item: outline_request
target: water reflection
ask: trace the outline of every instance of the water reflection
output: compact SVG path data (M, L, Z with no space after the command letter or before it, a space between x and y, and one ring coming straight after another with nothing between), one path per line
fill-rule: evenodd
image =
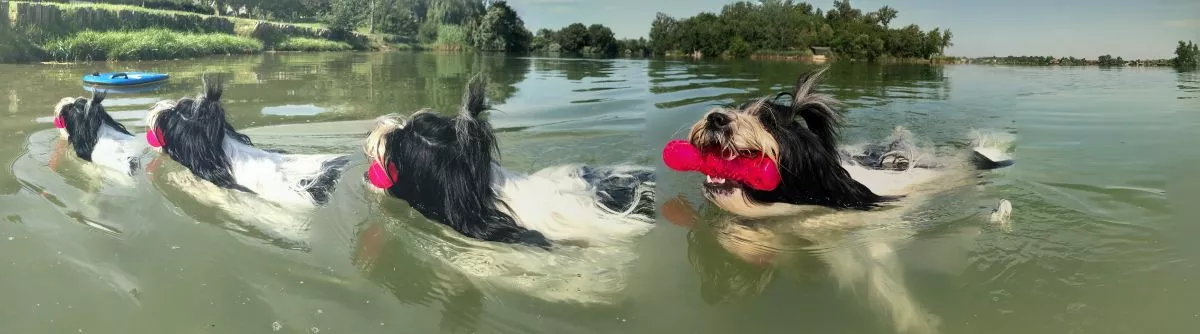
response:
M438 303L442 304L440 324L441 332L464 333L474 332L478 327L479 318L483 312L484 294L475 284L460 273L444 266L428 263L420 259L411 247L394 233L389 233L383 222L368 222L358 233L353 261L358 269L371 281L384 287L401 303L428 306Z
M666 100L657 104L660 109L672 109L686 106L723 104L770 95L791 89L798 75L814 69L817 65L798 62L744 61L710 64L681 61L655 61L648 65L652 93L665 96ZM847 109L858 108L875 108L900 99L945 100L950 98L950 86L943 66L915 65L832 64L826 75L825 92L833 95L847 104Z
M165 163L170 159L163 156L156 156L148 165L146 169L154 186L165 200L169 202L185 216L195 221L211 223L254 240L263 240L281 248L303 251L309 251L308 242L312 211L287 207L261 199L254 195L234 190L223 189L197 177L185 168L173 163Z

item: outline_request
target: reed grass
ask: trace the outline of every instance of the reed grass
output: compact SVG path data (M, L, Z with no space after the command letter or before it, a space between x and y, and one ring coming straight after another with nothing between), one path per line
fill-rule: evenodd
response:
M66 38L47 43L44 47L49 57L55 61L143 60L179 59L222 54L248 54L263 51L263 43L251 38L215 33L205 34L185 33L162 29L146 29L148 30L99 32L85 31Z
M285 40L279 43L275 46L275 50L280 51L304 51L308 52L325 51L345 51L354 50L350 44L344 42L319 39L297 37L293 37Z

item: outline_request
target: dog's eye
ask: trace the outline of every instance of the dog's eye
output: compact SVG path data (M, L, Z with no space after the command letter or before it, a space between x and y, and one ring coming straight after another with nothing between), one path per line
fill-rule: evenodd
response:
M742 149L744 150L739 150L739 154L745 156L749 156L753 154L754 153L750 150Z

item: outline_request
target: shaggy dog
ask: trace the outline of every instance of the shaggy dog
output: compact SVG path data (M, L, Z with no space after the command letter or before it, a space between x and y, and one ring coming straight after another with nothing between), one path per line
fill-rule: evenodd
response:
M752 188L737 180L707 175L702 194L713 204L732 215L723 217L711 223L738 232L740 243L721 243L732 253L757 264L774 263L776 258L755 250L788 248L780 240L799 239L812 244L805 249L820 249L813 253L829 266L831 274L841 286L854 291L864 291L878 310L890 316L897 332L936 333L940 319L924 310L906 288L901 264L893 246L916 234L906 216L931 196L943 190L970 184L972 177L966 159L948 161L922 152L907 130L898 127L891 137L881 142L855 147L840 146L837 140L841 117L833 107L839 104L832 96L813 92L825 69L802 75L792 91L738 105L712 109L693 125L688 135L688 143L706 154L728 160L747 157L770 159L778 171L781 183L770 191ZM988 169L1009 166L1012 162L1001 150L976 144L971 157L976 168ZM673 207L684 207L669 215L688 224L691 208L677 203L668 203ZM1011 204L1004 200L996 213L1006 217L1011 211ZM765 282L754 280L752 291L761 291ZM712 269L701 265L698 270L707 274Z
M427 218L448 226L464 235L481 240L549 247L552 241L588 244L609 244L623 242L650 231L653 212L653 174L650 168L619 166L597 168L577 165L553 166L529 175L518 174L503 168L493 156L498 149L491 125L482 115L489 107L486 101L483 80L476 76L468 86L458 116L446 117L423 109L406 119L395 115L381 117L365 142L364 150L372 165L366 176L373 186L407 202Z
M65 97L53 108L54 123L62 138L66 139L79 158L118 171L130 176L138 169L141 155L145 152L145 145L129 132L124 126L113 119L107 112L102 103L107 94L101 92L93 94L90 99L79 97L75 98Z
M909 190L907 186L918 184L933 177L940 165L915 163L907 155L912 144L903 136L896 136L887 142L848 152L839 146L837 139L842 117L832 108L839 102L830 96L813 92L825 68L802 76L798 81L793 92L779 94L740 105L718 108L709 112L691 127L688 138L690 144L709 154L718 154L731 160L739 156L764 157L774 162L781 176L781 183L773 190L761 190L745 187L737 180L709 176L704 184L706 197L727 211L744 217L762 217L786 215L795 212L796 206L818 206L838 209L871 210L904 197ZM977 165L990 168L1006 166L1011 162L995 156L998 152L976 148L973 153ZM894 181L892 172L907 172L901 185ZM782 97L791 97L790 105L779 102ZM906 132L901 127L897 133Z
M185 167L195 176L221 188L231 189L254 194L269 201L290 205L318 205L327 203L349 159L347 155L305 155L263 150L253 145L250 138L236 131L227 121L225 111L221 103L222 87L218 81L206 81L204 93L194 98L184 98L175 102L163 101L156 104L147 115L148 132L146 138L150 145Z

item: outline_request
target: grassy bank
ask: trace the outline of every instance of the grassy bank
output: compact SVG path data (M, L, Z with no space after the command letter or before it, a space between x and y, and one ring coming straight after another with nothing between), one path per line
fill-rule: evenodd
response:
M0 27L0 63L17 62L26 62L39 60L43 57L43 53L41 49L18 34L4 27Z
M291 38L279 43L275 48L276 51L304 51L308 52L323 51L348 51L354 49L349 43L335 41L307 38L298 38Z
M50 59L57 61L126 60L178 59L221 54L246 54L260 52L264 49L261 42L253 39L223 34L206 34L184 33L161 29L148 29L150 30L100 32L86 31L63 39L50 42L44 47Z

